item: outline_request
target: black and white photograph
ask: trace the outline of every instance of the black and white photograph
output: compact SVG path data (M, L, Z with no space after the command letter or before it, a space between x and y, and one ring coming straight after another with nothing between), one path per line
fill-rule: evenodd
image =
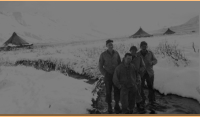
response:
M0 1L0 114L103 114L200 114L200 88L199 65L199 21L200 1Z

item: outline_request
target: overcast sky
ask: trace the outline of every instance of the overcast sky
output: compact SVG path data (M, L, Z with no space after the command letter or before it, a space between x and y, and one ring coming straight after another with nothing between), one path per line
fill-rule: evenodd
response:
M200 8L200 1L182 1L178 2L174 1L117 1L113 2L109 1L53 1L46 1L48 2L42 1L37 2L35 1L19 1L15 2L5 1L0 1L0 10L14 11L33 12L37 11L41 13L45 13L47 16L60 21L66 22L67 25L77 27L81 27L88 26L92 27L106 31L109 31L115 33L124 32L130 33L131 31L135 32L141 25L144 30L155 30L161 28L165 26L169 27L170 26L182 24L191 18L199 14Z

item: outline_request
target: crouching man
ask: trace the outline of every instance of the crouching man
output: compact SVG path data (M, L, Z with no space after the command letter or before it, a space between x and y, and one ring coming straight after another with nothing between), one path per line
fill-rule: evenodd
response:
M122 106L122 113L125 114L129 114L133 113L133 110L135 106L135 102L137 90L137 84L138 80L139 80L137 76L137 72L135 67L132 63L131 65L132 57L132 55L130 53L126 53L123 61L115 70L113 78L113 82L120 90L120 99Z

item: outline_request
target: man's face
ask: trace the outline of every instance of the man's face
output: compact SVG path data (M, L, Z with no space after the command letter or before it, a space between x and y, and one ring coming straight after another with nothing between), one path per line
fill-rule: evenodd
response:
M137 50L133 49L130 51L132 55L136 55L136 51Z
M126 56L125 59L125 63L127 64L131 63L132 59L132 56Z
M141 48L141 50L145 51L146 49L147 51L147 45L142 45Z
M106 45L109 50L113 50L113 43L111 42Z

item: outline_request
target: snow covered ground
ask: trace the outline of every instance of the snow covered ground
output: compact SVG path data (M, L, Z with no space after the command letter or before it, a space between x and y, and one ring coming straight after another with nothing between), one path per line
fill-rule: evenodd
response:
M91 100L93 96L91 95L92 86L86 83L81 80L77 80L73 78L64 76L60 73L56 72L51 72L49 73L31 68L23 66L13 67L3 67L2 65L0 75L0 113L3 114L79 114L88 113L86 109L90 109L92 104Z
M65 76L56 72L49 72L39 71L33 68L19 67L4 67L10 63L14 64L17 60L37 60L39 59L52 61L58 65L61 64L65 64L71 69L80 74L84 74L85 73L96 78L101 76L101 75L97 67L100 54L105 50L105 42L101 41L96 42L72 44L71 45L50 47L45 49L23 50L19 50L11 52L0 52L0 59L1 68L0 77L1 78L0 85L0 103L1 108L0 113L68 113L66 114L75 113L87 113L86 109L91 108L91 103L92 96L91 91L94 86L87 84L80 80L80 81ZM168 36L147 38L131 39L118 39L114 41L114 48L120 53L121 59L125 53L129 51L130 46L134 45L138 46L141 41L145 41L149 44L149 48L154 52L160 43L167 39L169 44L178 44L178 47L189 61L189 64L185 67L183 62L178 62L179 66L175 66L174 62L170 57L155 53L155 54L158 59L158 64L154 66L155 72L155 78L154 87L163 94L176 94L185 97L194 98L200 102L200 94L197 89L200 88L199 67L199 53L194 51L192 47L193 41L197 50L199 49L198 42L199 44L199 34L192 34L190 35Z

